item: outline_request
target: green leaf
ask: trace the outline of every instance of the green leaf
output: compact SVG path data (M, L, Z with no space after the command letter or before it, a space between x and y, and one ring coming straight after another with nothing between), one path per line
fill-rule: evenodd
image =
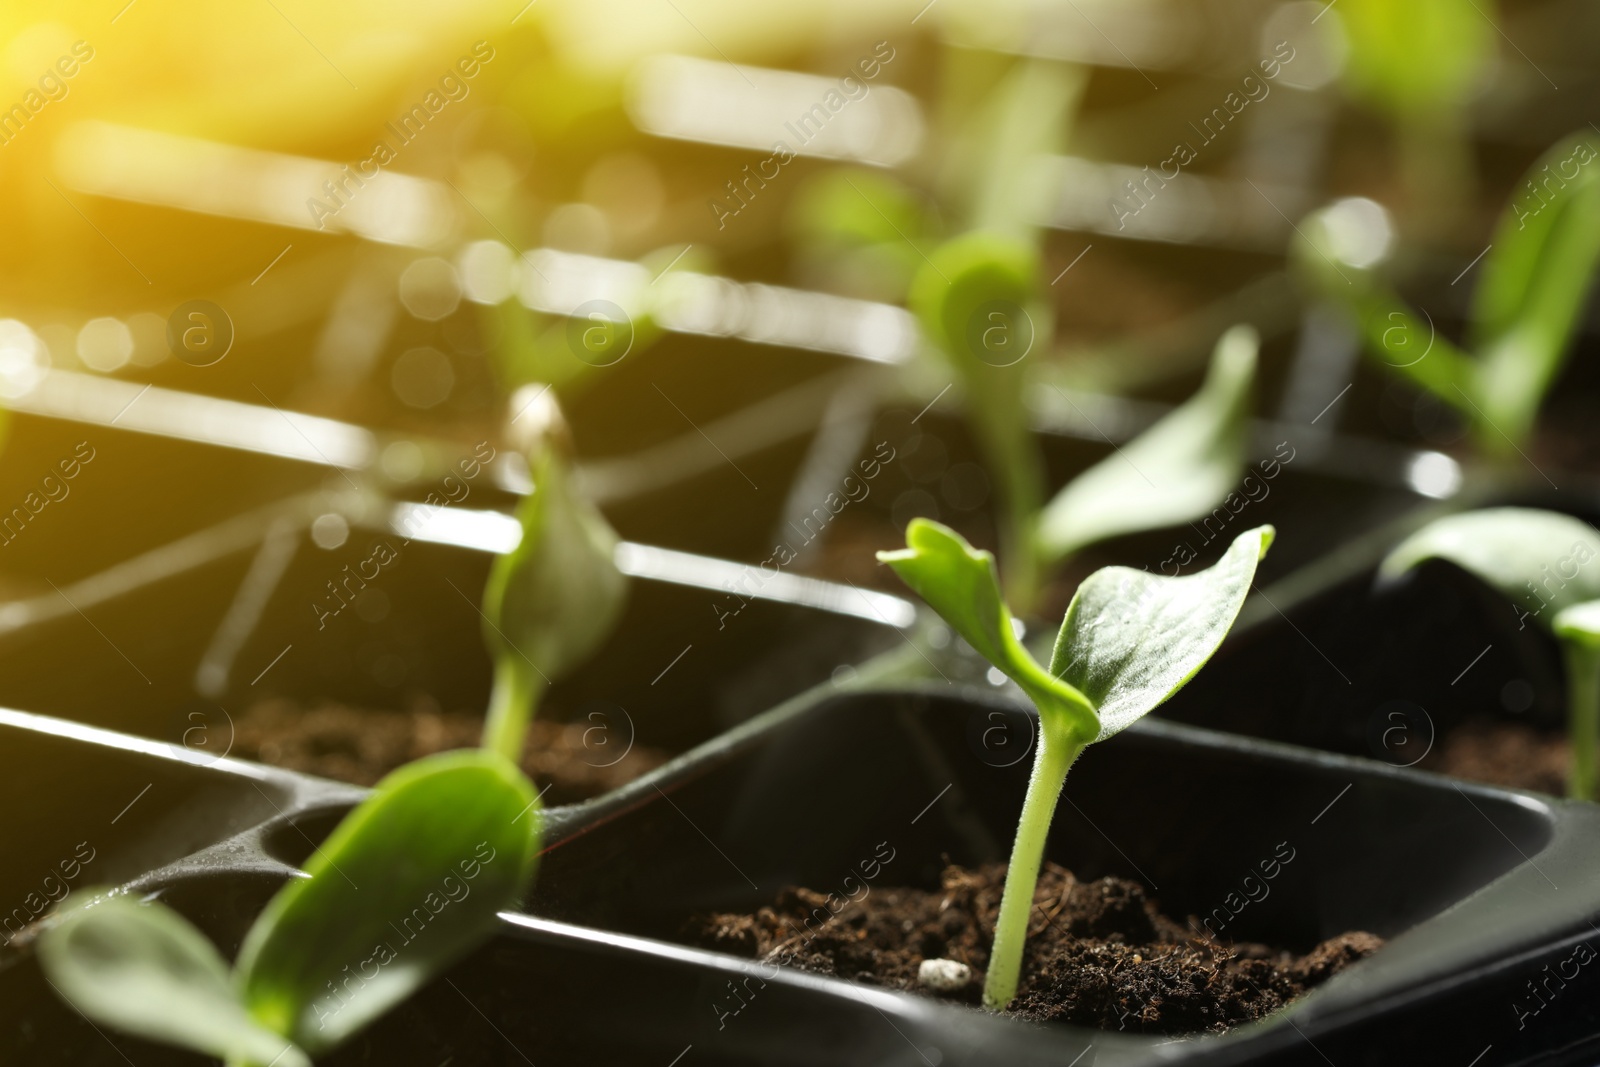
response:
M624 606L627 582L612 560L618 537L598 510L572 487L570 474L558 450L547 443L532 458L534 490L522 503L517 514L524 531L518 547L494 561L485 592L485 638L497 660L512 659L531 665L548 683L568 673L596 651L611 632Z
M1207 380L1198 392L1135 439L1074 479L1043 509L1037 534L1044 559L1057 561L1094 542L1121 535L1183 523L1202 516L1221 503L1242 475L1248 438L1249 399L1257 361L1258 335L1249 326L1236 326L1225 333L1216 346Z
M1019 685L1045 716L1061 715L1079 737L1091 738L1099 727L1091 705L1080 692L1046 672L1022 646L1013 629L1011 614L1002 598L991 552L974 550L958 533L936 522L919 518L907 525L907 549L876 554L879 560L886 563L980 654Z
M927 335L947 357L961 384L967 419L999 491L1002 561L1006 567L1007 587L1014 599L1031 595L1035 583L1032 532L1043 489L1043 463L1028 423L1023 395L1029 378L1026 357L1042 347L1049 334L1048 316L1032 299L1037 263L1033 250L1018 238L977 230L950 240L933 252L913 281L909 301Z
M1073 128L1078 104L1090 79L1088 66L1026 57L1015 62L981 105L969 144L972 148L958 164L975 168L970 222L976 227L1031 238L1054 207L1053 198L1059 195L1059 184L1048 164L1051 157L1061 152Z
M1344 0L1334 14L1346 32L1350 47L1344 74L1346 85L1360 97L1400 114L1434 113L1464 100L1493 56L1496 31L1491 0Z
M916 259L916 251L907 244L922 237L926 223L922 206L913 191L904 183L880 170L864 168L838 168L815 175L802 186L789 209L788 225L798 239L805 243L851 248L896 244L908 256Z
M39 938L38 954L45 976L66 1002L92 1021L143 1038L175 1045L231 1062L273 1063L281 1067L309 1067L309 1057L278 1034L258 1024L241 1003L229 975L228 966L210 942L178 913L159 903L139 904L124 896L95 894L61 913Z
M1055 646L1050 673L1090 699L1099 714L1099 733L1089 740L1103 740L1127 727L1177 692L1209 659L1229 631L1251 587L1258 563L1274 539L1274 527L1262 526L1240 534L1215 566L1190 576L1168 577L1123 567L1101 568L1082 583L1070 604Z
M1586 130L1554 145L1525 174L1498 225L1473 302L1472 337L1480 356L1478 397L1489 416L1514 440L1523 440L1531 429L1539 404L1561 366L1588 295L1600 253L1600 167L1593 141Z
M1550 625L1553 614L1584 601L1600 598L1600 567L1590 565L1600 551L1600 537L1590 525L1564 514L1536 509L1508 507L1467 512L1442 518L1417 531L1393 549L1379 567L1379 578L1393 579L1431 558L1446 560L1468 571L1524 608L1524 613Z
M237 967L244 1000L256 1018L314 1053L331 1048L397 1004L494 932L496 912L515 905L532 875L539 842L539 816L532 784L498 754L476 750L444 753L403 766L380 782L371 796L347 816L306 864L307 878L289 883L269 903L243 943Z
M931 254L911 288L910 305L930 335L961 372L975 374L1001 367L1013 367L1023 357L1030 335L1018 322L1001 322L986 315L990 304L1003 303L1012 311L1030 312L1038 260L1030 247L1017 238L987 231L973 231L945 242Z
M1476 423L1483 416L1473 407L1477 393L1477 367L1465 353L1438 332L1430 317L1419 315L1394 293L1389 284L1370 266L1352 262L1351 250L1372 244L1377 238L1363 230L1364 217L1346 205L1336 204L1308 215L1291 241L1296 271L1320 296L1345 309L1353 318L1365 342L1364 349L1374 362L1411 381Z
M1552 619L1552 628L1558 638L1580 644L1592 649L1600 649L1600 600L1590 600L1574 604L1559 611Z

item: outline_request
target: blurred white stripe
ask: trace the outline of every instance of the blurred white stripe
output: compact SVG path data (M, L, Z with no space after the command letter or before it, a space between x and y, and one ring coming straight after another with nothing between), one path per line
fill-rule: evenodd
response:
M1042 160L1058 190L1053 208L1042 224L1056 228L1109 234L1127 239L1189 244L1198 243L1240 248L1280 250L1292 223L1305 208L1304 197L1299 191L1183 172L1169 179L1160 173L1161 160L1143 168L1063 156Z
M268 152L140 128L86 120L67 129L56 146L55 166L63 181L79 192L202 213L303 229L351 233L381 243L430 248L450 235L456 219L448 188L432 181L381 169L368 178L352 167L343 191L333 195L324 184L342 180L345 164ZM338 210L328 215L311 210L313 199Z
M11 410L162 436L349 469L369 467L377 452L374 434L360 427L319 417L62 370L48 370L30 391L5 401Z
M754 67L679 55L660 55L645 60L635 71L628 96L628 111L639 129L658 136L773 153L780 141L791 154L895 166L914 156L922 144L923 122L918 101L906 92L851 71L836 78ZM772 159L770 172L751 181L773 180L783 159ZM742 175L731 176L737 185Z
M916 619L916 609L909 601L896 596L779 571L767 571L755 565L737 563L673 550L625 542L618 544L615 557L618 568L629 575L752 598L800 605L855 617L897 628L909 627Z

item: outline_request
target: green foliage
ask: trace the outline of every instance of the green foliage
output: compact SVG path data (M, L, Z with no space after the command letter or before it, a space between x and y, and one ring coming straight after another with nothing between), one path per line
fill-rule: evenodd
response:
M1084 747L1121 731L1170 697L1204 665L1229 631L1252 584L1257 564L1273 540L1273 528L1265 525L1239 535L1216 566L1197 574L1173 578L1120 567L1102 568L1078 588L1058 635L1050 670L1046 672L1018 642L989 554L975 550L953 530L920 518L908 526L906 550L878 554L975 649L1022 688L1039 710L1038 748L1008 871L984 993L985 1006L999 1011L1012 999L1019 979L1028 919L1049 825L1069 768Z
M1357 320L1372 357L1459 411L1473 424L1479 447L1499 455L1517 451L1531 434L1540 403L1563 364L1600 259L1600 167L1592 165L1597 153L1586 132L1558 142L1533 165L1501 218L1473 297L1469 355L1440 335L1431 319L1412 311L1385 282L1341 254L1340 220L1329 210L1308 219L1296 241L1296 257L1303 275L1325 296L1349 308Z
M1245 462L1249 429L1249 404L1256 366L1259 338L1250 326L1234 326L1219 339L1204 386L1192 397L1126 445L1077 476L1054 497L1041 513L1036 536L1042 558L1055 563L1093 543L1117 536L1191 521L1212 511L1239 480Z
M496 753L475 750L431 756L391 773L346 817L306 864L306 878L292 880L274 896L246 936L231 981L225 963L203 936L171 909L112 895L97 897L60 915L40 938L40 964L68 1002L92 1020L238 1063L306 1065L308 1052L331 1049L396 1005L491 934L497 912L515 905L534 870L541 833L536 794L523 774Z
M1552 630L1563 641L1577 644L1594 649L1600 649L1600 600L1592 600L1575 604L1559 611L1552 619Z
M1395 113L1433 113L1456 105L1469 94L1493 56L1496 35L1491 0L1344 0L1334 13L1348 36L1349 52L1343 77L1351 93Z
M1099 732L1092 740L1104 740L1137 721L1181 688L1209 659L1229 631L1251 587L1259 560L1264 557L1276 534L1272 526L1260 526L1239 535L1215 566L1190 576L1170 577L1124 567L1102 567L1081 584L1067 610L1052 657L1051 674L1069 683L1093 704L1100 718Z
M495 560L485 592L485 639L497 659L529 660L550 681L567 674L595 651L611 631L624 605L627 583L612 561L618 538L596 507L574 489L571 473L563 458L548 448L533 462L534 491L523 500L517 512L524 533L518 547Z
M565 431L558 409L546 391L519 416L532 422L528 459L535 487L518 508L523 535L517 547L494 561L484 595L484 635L497 669L485 731L485 744L514 761L519 759L526 724L543 689L590 657L610 634L624 607L628 583L612 560L618 538L596 507L576 490L566 456Z
M1539 509L1503 507L1449 515L1422 527L1391 550L1379 567L1380 578L1393 580L1430 558L1449 561L1479 578L1523 608L1521 614L1549 627L1553 615L1573 605L1600 597L1600 566L1588 566L1588 561L1600 554L1600 537L1589 524L1563 514Z
M1486 414L1519 440L1530 430L1540 402L1562 366L1585 305L1600 254L1600 166L1588 132L1560 141L1535 162L1500 220L1474 296L1471 333L1473 347L1479 355L1475 393Z
M936 522L915 518L906 528L907 549L878 553L879 560L886 563L958 633L986 659L1019 685L1044 715L1057 716L1071 724L1073 735L1092 740L1100 727L1092 705L1080 692L1045 670L1019 642L1011 614L1002 598L992 554L975 549L959 535Z
M258 1024L240 1001L225 962L208 940L176 912L157 902L141 905L125 896L87 892L82 900L61 912L39 942L39 959L47 977L67 1003L93 1021L148 1040L176 1045L226 1061L310 1067L307 1055L279 1034Z
M312 1052L335 1046L404 999L492 933L497 912L516 903L534 871L539 835L534 789L523 774L498 754L476 749L430 756L393 772L341 824L305 865L309 878L291 881L269 903L242 944L237 966L244 998L256 1018ZM345 980L351 972L362 977L353 991ZM368 979L364 972L375 965L378 976Z
M922 261L919 250L936 227L915 192L894 177L876 168L840 168L817 175L803 184L789 210L788 225L810 270L849 291L867 298L901 302Z
M1033 594L1036 578L1032 530L1042 494L1043 464L1025 418L1024 395L1028 379L1025 358L1050 334L1046 312L1033 298L1037 256L1022 239L979 230L952 239L934 251L913 280L908 301L931 341L943 352L962 388L969 423L1000 491L1002 555L1008 592L1025 606Z
M1454 563L1506 596L1518 610L1519 629L1531 620L1547 627L1561 643L1566 670L1569 738L1574 756L1568 794L1585 799L1600 799L1600 567L1592 564L1600 552L1594 527L1569 516L1544 510L1508 507L1469 512L1440 519L1419 530L1393 549L1380 566L1379 577L1392 580L1431 558Z

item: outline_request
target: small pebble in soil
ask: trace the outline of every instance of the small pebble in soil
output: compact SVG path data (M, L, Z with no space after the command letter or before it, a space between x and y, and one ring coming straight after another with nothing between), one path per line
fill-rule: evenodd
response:
M942 959L925 959L920 963L918 971L918 981L924 986L936 992L953 992L964 988L971 980L971 968L966 964L954 960Z
M1110 876L1082 882L1066 869L1047 861L1041 869L1017 994L1006 1010L1012 1016L1131 1032L1178 1034L1217 1032L1274 1014L1293 999L1382 947L1382 939L1354 930L1312 946L1281 947L1249 942L1216 942L1198 933L1197 919L1167 916L1139 883ZM693 916L683 933L696 945L805 970L963 1004L978 1006L1004 885L1005 866L993 863L974 868L946 867L936 887L880 887L856 902L802 887L787 887L755 912ZM944 971L953 964L967 971L964 983L944 982Z

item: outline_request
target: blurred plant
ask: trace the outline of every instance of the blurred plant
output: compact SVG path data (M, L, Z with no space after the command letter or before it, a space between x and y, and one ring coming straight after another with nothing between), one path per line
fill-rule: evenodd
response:
M1037 549L1047 564L1057 565L1087 545L1118 536L1177 525L1204 517L1221 503L1240 480L1248 452L1250 403L1260 339L1252 327L1238 324L1224 333L1217 343L1205 382L1194 395L1128 443L1078 475L1055 495L1039 517L1036 536Z
M51 920L40 941L41 964L66 1001L88 1017L137 1035L221 1057L239 1067L309 1064L308 1055L332 1049L405 998L492 933L496 912L514 906L534 871L540 836L537 795L518 767L527 724L546 686L588 657L608 635L621 609L627 585L611 559L617 538L595 508L572 488L569 435L548 385L524 390L514 398L513 432L528 459L535 487L519 510L523 538L516 548L495 560L485 593L485 636L496 665L481 749L430 756L392 772L340 824L306 864L307 878L290 881L269 903L246 936L233 972L202 934L174 911L158 903L137 903L115 890L102 892Z
M940 161L939 182L944 202L961 205L967 228L1005 233L1038 247L1041 220L1048 216L1057 187L1051 156L1064 151L1076 118L1077 107L1088 83L1089 69L1083 65L1043 59L1011 57L983 50L951 47L946 58L946 76L940 108L946 148Z
M1039 567L1033 545L1032 528L1041 505L1044 482L1043 463L1026 415L1025 395L1029 369L1023 360L1038 342L1049 312L1033 294L1037 259L1029 246L1020 240L996 233L976 231L957 237L935 250L913 281L908 301L932 343L946 355L961 384L967 420L997 485L999 538L1008 591L1026 611L1039 584Z
M535 870L541 830L533 786L517 768L496 753L479 750L433 755L392 772L346 817L305 865L306 877L291 879L272 899L249 930L232 970L204 934L164 903L136 901L118 889L93 894L48 922L37 947L44 974L66 1002L94 1022L226 1060L233 1067L306 1067L311 1056L333 1049L395 1006L492 934L497 911L515 906Z
M840 168L817 175L802 186L790 206L787 225L794 238L803 269L817 278L825 279L854 296L890 302L902 301L922 260L918 248L938 231L936 221L913 190L889 174L863 168Z
M1315 289L1354 314L1372 357L1458 411L1472 426L1477 447L1499 459L1521 450L1532 433L1540 404L1564 362L1587 297L1600 252L1600 167L1590 166L1597 154L1585 135L1574 135L1551 148L1537 161L1502 216L1484 261L1471 306L1467 352L1440 335L1425 311L1426 325L1371 268L1375 259L1358 250L1371 243L1358 232L1361 220L1346 201L1311 216L1295 240L1297 268Z
M1392 581L1430 559L1441 559L1460 567L1520 605L1519 630L1531 619L1553 633L1562 647L1567 687L1569 740L1572 753L1569 796L1600 801L1600 568L1587 566L1598 554L1594 527L1569 516L1545 510L1508 507L1482 510L1445 517L1425 526L1393 549L1380 566L1379 578Z
M1020 612L1029 612L1051 569L1087 545L1115 536L1172 525L1200 517L1220 503L1242 472L1247 444L1249 402L1257 358L1258 338L1249 326L1233 327L1219 340L1205 384L1193 397L1112 455L1082 473L1045 506L1043 462L1030 423L1025 394L1030 386L1030 365L1025 362L1048 315L1033 296L1035 262L1023 243L994 233L973 232L953 240L934 252L914 281L910 301L928 336L947 358L961 383L969 425L998 484L1000 553L1008 597Z
M1214 567L1179 579L1116 566L1099 569L1080 585L1061 625L1048 672L1022 646L1000 589L991 553L976 551L953 530L920 518L907 526L907 549L877 554L968 643L1023 690L1039 711L1038 745L1006 877L983 996L986 1008L1002 1011L1016 993L1035 886L1053 813L1071 765L1086 746L1120 732L1170 697L1207 662L1231 627L1252 584L1257 564L1274 538L1273 527L1262 526L1240 535Z
M1409 212L1419 221L1422 235L1430 239L1450 239L1471 207L1475 169L1469 141L1467 103L1494 57L1493 4L1473 0L1344 0L1336 12L1350 44L1343 78L1349 93L1388 114L1395 127Z
M624 604L628 584L612 559L618 538L599 511L573 485L570 435L549 386L527 386L513 397L513 427L518 431L535 487L518 509L523 534L517 547L494 561L484 595L485 639L494 660L494 679L482 743L515 763L519 760L528 724L546 688L594 653L612 631Z

